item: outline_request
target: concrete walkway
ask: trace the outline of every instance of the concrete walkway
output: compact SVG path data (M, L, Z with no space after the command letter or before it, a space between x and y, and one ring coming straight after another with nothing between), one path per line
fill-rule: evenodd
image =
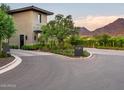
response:
M23 50L17 49L18 50L14 49L11 49L11 53L14 54L18 55L19 56L34 56L47 55L54 55L52 53L44 52L32 51Z
M89 51L94 54L98 54L107 55L113 55L124 56L124 50L111 50L103 49L89 48L84 48L84 49Z

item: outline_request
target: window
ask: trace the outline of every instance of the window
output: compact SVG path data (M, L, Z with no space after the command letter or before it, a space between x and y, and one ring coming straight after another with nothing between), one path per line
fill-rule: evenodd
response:
M27 34L25 37L26 41L28 38Z
M38 22L41 23L41 14L38 14Z

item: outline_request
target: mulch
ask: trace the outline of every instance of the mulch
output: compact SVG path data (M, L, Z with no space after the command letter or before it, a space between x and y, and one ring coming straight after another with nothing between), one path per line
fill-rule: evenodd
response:
M7 58L0 58L0 67L1 67L11 62L16 58L12 57L9 57Z

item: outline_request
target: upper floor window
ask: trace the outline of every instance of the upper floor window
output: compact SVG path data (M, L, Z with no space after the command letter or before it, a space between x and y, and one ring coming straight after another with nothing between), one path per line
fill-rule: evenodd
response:
M38 14L38 23L41 23L41 14Z

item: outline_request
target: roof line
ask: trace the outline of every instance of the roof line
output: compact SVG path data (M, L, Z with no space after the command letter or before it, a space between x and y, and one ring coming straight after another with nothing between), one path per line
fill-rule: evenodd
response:
M53 15L54 13L40 8L36 7L32 5L32 6L25 7L17 9L9 10L8 13L11 14L17 13L25 11L32 10L36 11L49 15Z

